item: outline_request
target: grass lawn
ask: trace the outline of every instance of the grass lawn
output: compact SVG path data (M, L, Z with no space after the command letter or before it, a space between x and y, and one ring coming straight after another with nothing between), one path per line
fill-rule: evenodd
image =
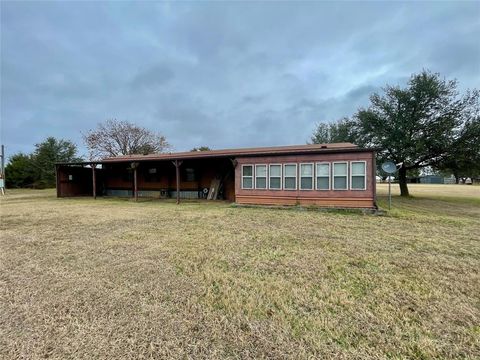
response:
M232 207L224 203L189 202L178 206L168 201L142 201L137 203L123 199L56 199L52 190L12 190L1 200L0 249L0 358L115 358L332 358L347 359L370 358L480 358L480 187L460 185L411 185L412 199L393 198L393 210L384 217L351 213ZM386 185L379 187L379 204L386 208Z

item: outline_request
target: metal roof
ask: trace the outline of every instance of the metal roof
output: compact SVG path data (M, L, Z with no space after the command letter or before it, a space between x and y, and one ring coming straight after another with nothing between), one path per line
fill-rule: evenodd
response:
M368 152L375 151L375 149L369 149L361 148L351 143L330 143L328 144L315 144L301 145L266 147L244 148L202 151L184 152L177 152L161 153L141 155L125 155L114 157L108 157L101 160L72 163L67 163L71 165L78 165L96 163L112 163L121 162L144 161L179 160L190 159L203 159L210 158L233 157L265 156L272 155L296 155L312 153L337 153L360 152Z

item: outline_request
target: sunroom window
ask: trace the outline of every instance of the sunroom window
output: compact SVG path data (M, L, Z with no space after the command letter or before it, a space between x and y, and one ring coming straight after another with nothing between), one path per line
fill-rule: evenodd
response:
M269 189L280 190L282 187L281 179L282 173L282 166L279 164L272 164L270 165L269 166Z
M356 162L351 162L351 189L354 190L365 190L366 186L366 163L363 161L360 161Z
M253 189L253 165L243 165L242 168L242 188L245 189Z
M255 168L255 188L258 189L266 189L267 187L267 165L256 165Z
M287 190L296 190L297 188L297 165L295 164L285 164L284 167L284 189Z
M313 181L314 177L313 170L313 164L300 164L300 189L303 190L312 190L313 188Z
M328 163L317 163L316 166L316 189L319 190L330 190L330 164Z
M336 190L347 190L348 188L348 178L347 174L348 170L348 166L346 162L339 162L333 164L333 189Z

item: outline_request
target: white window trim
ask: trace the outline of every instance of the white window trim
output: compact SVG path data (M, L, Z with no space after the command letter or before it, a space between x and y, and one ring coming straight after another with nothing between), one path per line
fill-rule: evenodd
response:
M347 161L338 161L336 162L332 162L331 178L332 184L332 189L335 191L348 191L349 189L349 162ZM343 189L335 189L335 164L346 164L346 175L336 175L339 176L345 176L346 178L346 187Z
M243 164L241 167L241 189L249 190L253 190L254 188L254 180L255 170L254 172L255 166L252 164ZM244 188L243 183L243 179L246 178L252 178L252 187L250 188ZM244 176L243 168L247 166L251 166L252 168L252 175L250 176Z
M367 162L365 161L360 160L358 161L350 161L350 190L357 191L365 191L367 186ZM362 189L356 189L352 188L352 178L354 175L353 176L352 165L354 163L363 163L364 165L364 185Z
M308 162L310 163L300 163L299 170L299 190L306 191L310 191L314 190L315 182L315 165L312 161L312 163ZM302 176L301 173L301 169L302 165L311 165L312 171L312 175L310 176ZM311 177L312 181L312 187L310 188L302 189L301 183L302 185L302 178L308 178Z
M268 189L276 191L284 189L283 188L283 168L282 164L278 163L272 163L274 164L269 164L268 169ZM270 167L273 166L280 166L280 188L271 188L270 182L271 178L270 173L271 175ZM276 178L279 176L273 176Z
M332 188L332 167L330 162L319 162L315 163L315 190L320 191L330 191ZM329 180L329 184L328 189L319 189L317 183L318 177L328 178ZM328 175L326 176L318 176L317 172L318 166L319 165L328 165Z
M254 175L255 173L254 181L254 185L255 189L262 190L267 190L268 188L268 165L266 164L255 164L255 170ZM257 167L260 166L265 166L266 175L265 176L265 188L258 188L257 185L257 175L256 177L257 171Z
M290 191L297 191L298 187L298 164L296 163L284 163L283 166L283 190ZM285 187L285 167L289 165L294 165L295 167L295 175L296 173L295 180L295 187L294 189L290 189ZM290 177L289 175L288 177Z

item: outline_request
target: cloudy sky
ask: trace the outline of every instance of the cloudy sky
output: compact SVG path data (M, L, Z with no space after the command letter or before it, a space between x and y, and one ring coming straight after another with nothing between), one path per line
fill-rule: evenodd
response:
M1 142L5 144L9 153L32 150L34 144L51 135L72 140L78 144L82 154L87 154L80 135L104 119L113 118L131 121L164 134L176 150L188 150L194 146L207 145L213 148L301 144L307 141L316 123L351 115L359 106L368 106L368 95L387 84L405 84L411 73L427 68L459 81L461 89L480 87L480 2L373 2L369 3L289 2L227 2L177 3L129 2L11 2L1 1Z

